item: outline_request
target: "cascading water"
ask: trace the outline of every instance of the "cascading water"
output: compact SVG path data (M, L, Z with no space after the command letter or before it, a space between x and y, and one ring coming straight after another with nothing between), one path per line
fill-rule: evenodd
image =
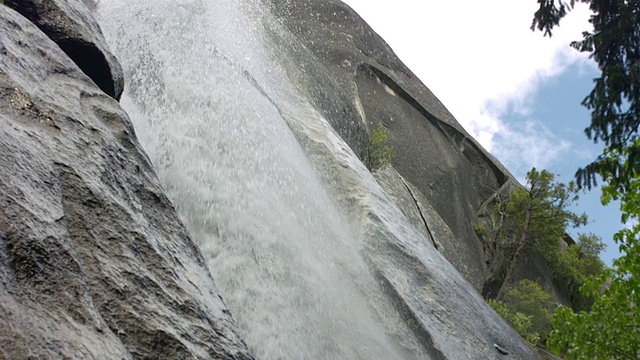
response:
M334 151L372 181L370 175L318 114L297 94L284 73L271 58L264 44L259 17L270 16L261 12L260 3L229 0L160 0L156 1L102 0L99 9L103 29L126 71L128 84L121 103L130 115L140 139L152 160L160 178L192 235L203 251L223 296L252 352L262 359L316 359L426 358L422 346L396 310L380 293L379 285L363 255L361 216L349 216L336 202L317 173L323 161L302 148L294 134L295 127L315 130L319 137L308 141L335 142Z
M425 359L502 358L506 348L514 359L534 358L532 352L432 245L432 241L412 225L343 140L304 95L310 80L316 89L324 90L323 75L300 76L300 61L315 61L259 0L101 0L98 12L103 30L125 70L128 84L121 102L133 120L138 135L189 232L201 248L222 295L252 353L259 359ZM335 114L340 114L346 104L327 96ZM398 175L388 168L382 176L406 187ZM345 119L332 119L335 126Z

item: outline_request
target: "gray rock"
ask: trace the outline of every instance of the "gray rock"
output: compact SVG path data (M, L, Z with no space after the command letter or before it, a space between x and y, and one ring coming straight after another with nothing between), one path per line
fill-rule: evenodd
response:
M0 345L0 359L134 359L250 359L247 349L237 334L233 321L219 295L201 254L190 238L160 186L149 161L139 145L127 116L115 100L105 94L48 38L34 25L11 9L0 5L0 176Z
M315 83L333 83L338 86L322 88L335 98L348 99L361 117L354 126L366 126L371 130L380 122L377 116L392 115L404 128L387 127L395 147L405 139L405 153L400 155L400 162L431 168L423 171L441 181L431 192L422 193L427 184L415 172L397 173L391 166L374 174L378 184L369 186L369 181L350 172L351 166L317 140L315 132L306 130L296 122L295 117L313 118L313 114L293 116L286 121L299 139L305 139L305 134L316 141L305 142L307 154L317 161L313 164L352 214L366 214L362 224L364 247L362 252L380 288L370 294L390 302L412 334L400 337L408 344L419 344L423 353L413 350L407 351L406 358L457 359L536 359L537 355L486 303L479 294L486 275L482 243L473 229L481 203L501 187L502 166L470 138L439 102L397 59L389 47L347 6L335 0L296 1L272 0L270 5L279 25L289 30L270 29L269 44L278 44L274 55L301 92L306 95L331 124L338 123L336 133L343 134L342 126L354 123L349 116L330 118L332 111L322 106L344 108L345 104L318 101L306 90ZM413 87L423 89L421 102L406 92ZM394 316L383 316L386 326L395 330ZM437 118L425 109L428 105L443 118ZM392 74L394 78L377 71L378 67ZM353 138L343 138L354 149ZM315 68L314 73L296 68ZM324 74L331 76L329 80L320 78ZM470 232L470 240L462 237ZM296 42L304 43L300 50Z
M490 295L503 281L503 274L492 261L506 255L499 253L476 234L476 226L490 228L497 195L505 196L520 185L507 169L470 136L437 98L395 55L390 47L351 9L339 0L269 0L272 12L309 53L287 50L295 60L288 60L283 54L281 61L294 79L301 78L287 64L303 63L306 70L313 63L332 78L323 82L337 84L328 91L332 96L349 100L361 119L356 122L347 116L331 118L331 111L322 109L336 104L314 102L341 135L343 126L366 127L369 133L382 124L389 132L389 141L394 151L392 166L377 172L376 179L415 227L472 285L479 294ZM530 251L518 268L517 277L537 280L563 304L569 304L566 287L554 280L544 258ZM433 339L447 333L447 326L440 327L428 316L421 319L415 314L416 320ZM414 292L403 296L391 282L389 287L398 292L398 301L410 307L421 302L410 299ZM493 348L499 356L514 357L514 350L506 348L504 340ZM468 342L476 334L488 330L469 329L458 334ZM440 298L455 298L455 306L465 307L466 298L451 293ZM459 319L465 310L453 311L448 308L444 319ZM343 136L356 153L363 145ZM409 275L433 270L423 270L407 265ZM473 325L482 310L468 316L468 322ZM450 349L441 349L443 354L456 358ZM386 267L402 271L402 265ZM381 269L387 260L380 260ZM421 294L423 300L431 295Z
M98 24L85 4L93 4L89 1L67 0L5 0L5 5L11 7L33 22L63 50L77 65L84 73L92 79L99 88L118 101L124 88L124 76L121 66L109 50Z
M475 257L475 261L471 261L474 257L470 250L464 247L464 244L458 241L449 227L440 216L436 210L418 189L399 175L391 165L375 174L376 178L385 191L389 194L407 217L414 225L418 229L424 234L426 238L431 239L433 246L447 258L450 263L467 279L479 278L472 272L477 262L482 260L482 257Z
M461 126L437 98L395 55L390 47L351 9L339 0L271 0L270 5L273 12L289 30L322 63L339 88L331 93L341 92L359 112L361 120L355 122L346 117L330 120L364 127L370 132L381 124L389 130L389 141L394 151L392 165L409 185L418 190L414 197L422 197L435 212L434 216L442 220L448 230L441 233L453 234L434 241L443 245L439 248L447 258L479 292L491 275L484 252L484 244L474 231L482 205L508 182L514 180L511 174L490 154L483 149ZM345 139L354 150L358 151L362 146Z

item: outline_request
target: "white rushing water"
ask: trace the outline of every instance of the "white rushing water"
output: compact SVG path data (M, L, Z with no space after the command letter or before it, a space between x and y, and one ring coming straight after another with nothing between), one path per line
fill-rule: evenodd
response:
M327 183L328 161L340 163L369 187L377 189L372 177L327 123L295 90L263 41L262 24L271 21L258 2L230 0L207 1L203 0L101 0L99 10L102 29L126 71L127 87L121 103L132 118L137 134L150 157L163 184L194 239L200 245L222 295L251 351L260 359L381 359L426 358L422 348L398 312L382 294L365 257L362 224L367 218L340 205L339 197L367 196L355 185ZM305 148L298 141L306 135ZM325 155L339 160L322 160ZM325 150L311 151L316 145Z

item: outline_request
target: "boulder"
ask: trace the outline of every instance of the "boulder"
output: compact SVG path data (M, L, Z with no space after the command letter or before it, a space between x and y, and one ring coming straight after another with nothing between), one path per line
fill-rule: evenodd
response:
M66 53L86 75L90 77L100 89L118 101L124 88L124 76L121 66L109 50L98 24L84 2L76 0L5 0L5 5L13 8L36 25ZM87 5L93 4L86 0Z
M158 181L149 160L139 145L128 117L115 100L101 91L55 43L24 17L5 6L0 6L0 172L0 345L0 359L134 359L251 359L247 348L238 335L232 318L219 295L200 251L190 238ZM61 1L25 2L48 8L41 16L32 15L42 28L53 19L60 3L77 10L77 5ZM58 39L69 44L83 44L87 38L72 40L70 34L63 32L72 17L66 16L58 26Z

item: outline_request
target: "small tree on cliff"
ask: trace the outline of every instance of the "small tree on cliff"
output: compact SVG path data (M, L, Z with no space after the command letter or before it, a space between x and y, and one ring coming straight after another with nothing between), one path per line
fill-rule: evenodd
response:
M390 163L393 155L393 150L388 144L387 146L389 132L381 124L375 129L373 130L366 148L364 150L362 158L364 163L370 171L375 171L382 168Z
M541 252L547 255L547 260L555 278L560 278L565 280L569 291L569 299L573 309L577 310L585 310L589 309L594 299L580 291L580 287L585 284L589 277L599 275L605 270L605 264L600 260L599 255L605 246L600 237L594 234L580 234L576 243L570 245L563 251L550 251L554 249L543 249Z
M560 241L564 236L567 225L578 226L586 223L586 215L578 215L568 210L569 205L577 200L577 188L572 182L568 185L554 182L554 175L545 170L538 171L534 167L527 175L527 181L525 188L514 191L505 203L499 205L501 214L505 217L501 232L497 236L507 236L515 241L517 247L507 267L505 277L496 299L503 300L509 288L513 283L515 272L526 250L533 247L542 250L546 258L551 257L543 251L547 249L551 251L560 251Z
M517 285L510 288L506 293L504 302L500 301L488 300L488 304L500 315L523 337L533 345L537 345L541 341L546 340L551 328L552 315L555 305L551 294L544 291L538 283L526 279L520 281Z

